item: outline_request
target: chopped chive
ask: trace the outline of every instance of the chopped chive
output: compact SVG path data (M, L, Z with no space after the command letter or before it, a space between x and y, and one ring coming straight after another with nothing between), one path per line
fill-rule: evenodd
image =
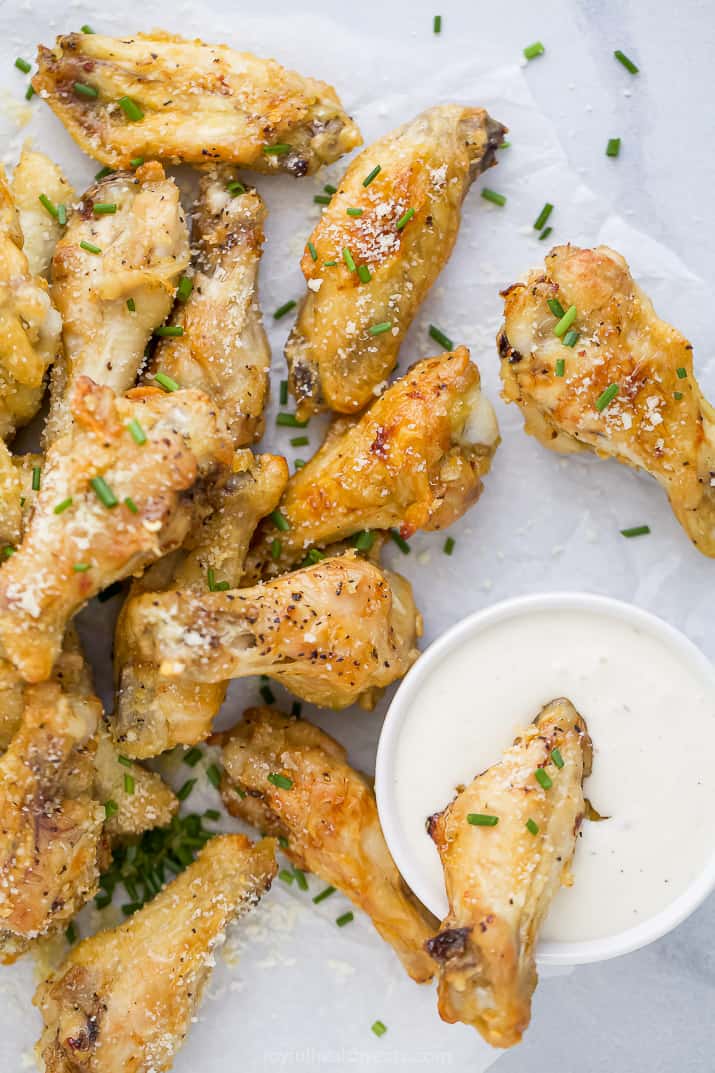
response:
M35 90L31 83L27 87L25 94L25 99L28 101L32 100L35 94Z
M141 166L144 162L144 157L138 156L130 160L130 166L132 169L136 169Z
M293 883L295 878L294 874L288 869L281 869L278 873L279 879L289 885Z
M316 262L318 258L317 250L311 240L307 242L307 248L313 261Z
M548 790L552 785L552 780L546 771L542 768L537 768L534 774L536 779L544 790Z
M186 781L177 792L177 797L179 801L183 802L189 797L198 780L197 778L193 778Z
M134 794L135 788L135 780L133 775L128 772L124 774L123 782L124 786L124 791L129 795Z
M537 41L523 49L523 54L526 60L531 60L545 53L544 45L539 41Z
M114 507L118 504L118 500L112 490L103 477L97 476L90 479L90 484L95 493L105 507L110 508Z
M676 390L673 394L673 398L677 401L679 401L683 399L683 393Z
M283 143L263 147L263 152L267 155L274 155L278 156L288 154L291 149L291 145Z
M357 269L359 278L362 283L369 283L371 280L371 273L369 267L365 264L360 264Z
M326 195L319 194L314 196L314 202L321 205L326 205L330 204L331 198Z
M49 197L43 193L38 196L38 199L43 206L52 217L57 218L58 216L58 209Z
M288 777L280 773L270 773L267 777L269 782L275 786L282 789L289 790L293 788L293 781Z
M364 530L354 535L352 539L354 547L359 551L366 552L372 548L375 538L375 533L370 530Z
M377 164L368 174L362 181L363 187L368 187L381 171L381 165Z
M561 752L558 748L554 748L551 752L551 757L554 763L557 768L562 769L565 765Z
M375 336L390 331L392 327L392 321L385 321L371 326L368 330L370 335Z
M337 265L337 261L333 260L331 261L325 261L323 265L323 267L334 267Z
M371 1030L378 1038L384 1035L387 1031L387 1027L381 1020L377 1020L371 1025ZM435 33L439 33L439 29L435 29ZM434 18L437 19L441 17L437 16Z
M294 466L296 471L304 467L306 464L305 460L298 458L294 459Z
M278 538L274 538L271 543L271 556L274 561L279 560L282 552L282 541Z
M620 50L614 50L614 57L632 74L636 74L639 72L639 68Z
M132 437L137 445L143 445L147 440L146 435L141 425L137 419L133 418L128 422L127 427Z
M57 515L61 514L65 511L71 506L73 501L72 497L68 497L57 504L54 508L54 513Z
M455 545L455 539L449 536L445 541L443 548L444 554L451 556L453 553Z
M79 244L82 249L93 254L98 255L102 253L101 248L90 242L83 240Z
M533 819L529 818L526 822L525 826L529 832L533 835L537 835L539 831L539 827Z
M173 392L179 389L179 384L166 374L162 372L158 372L155 376L155 381L167 392Z
M284 315L292 310L296 305L296 300L289 300L281 306L274 312L273 316L275 320L281 319Z
M344 262L348 268L352 272L356 272L356 265L351 252L348 247L344 247L342 251L342 255Z
M454 341L449 337L436 326L431 324L429 327L429 336L447 351L452 351L454 348Z
M74 922L70 922L65 931L65 936L66 940L69 945L73 945L77 941L78 935L77 928Z
M190 767L195 767L202 758L203 754L201 750L196 747L193 747L187 751L183 758L183 763Z
M409 207L396 223L396 230L400 231L404 229L407 224L414 216L416 211L413 207Z
M280 405L285 406L288 401L288 380L281 380L279 387L279 399Z
M364 211L363 208L351 207L346 208L346 214L352 217L358 217L362 216Z
M187 301L193 290L193 280L188 276L182 275L177 288L176 295L177 300L183 302Z
M221 772L219 768L216 764L212 764L206 769L206 774L209 781L214 788L218 789L221 781Z
M550 236L553 230L552 226L547 226L542 232L539 236L540 241L544 240Z
M499 206L502 206L506 204L507 197L489 188L485 187L481 191L481 196L485 199Z
M651 530L648 525L642 525L620 530L622 536L629 538L650 534Z
M318 904L326 899L336 892L336 888L333 886L328 886L321 891L312 898L313 904Z
M133 761L126 756L122 755L117 756L118 763L125 767L129 768L133 768Z
M102 603L106 602L122 592L122 587L121 582L118 581L111 584L101 592L98 595L98 600Z
M81 32L85 34L93 35L95 32L89 25L85 24L85 25L81 26Z
M118 99L118 103L128 120L132 122L136 122L140 121L144 118L144 114L140 106L134 100L127 96L123 96Z
M246 187L240 180L233 180L227 184L227 191L234 197L246 193Z
M573 348L578 341L580 334L577 330L571 328L564 336L562 342L564 346Z
M34 466L32 470L32 478L31 487L33 491L37 491L40 489L41 473L41 466Z
M117 213L117 203L98 202L93 204L93 213L96 215L112 215Z
M477 826L487 826L491 827L497 825L499 821L498 817L494 815L478 813L469 813L467 816L467 821L470 825Z
M109 176L114 174L114 169L108 166L104 166L94 175L95 181L100 181Z
M308 891L309 886L304 873L302 870L294 866L293 871L298 888L304 891Z
M619 391L619 385L614 383L608 386L596 400L595 403L595 407L598 412L602 412L610 403L615 398Z
M269 515L274 524L280 531L285 532L290 531L290 523L278 508Z
M79 82L74 82L73 88L76 95L90 99L96 99L99 95L99 91L94 87L85 83Z
M560 302L555 298L547 298L547 304L550 310L559 320L563 318L565 314L565 312Z
M231 587L228 581L216 581L215 572L214 568L210 567L207 570L207 583L210 592L217 592L226 591Z
M539 231L544 228L553 210L553 204L546 202L533 225L535 230Z
M213 809L208 809L203 813L204 817L210 820L215 822L219 820L222 814L217 810Z
M74 564L73 565L73 571L78 573L82 573L87 572L90 568L90 564L86 563L79 562Z
M338 927L342 927L354 920L354 915L352 911L349 911L336 918L336 923Z
M8 558L15 553L16 549L13 545L8 544L4 546L2 550L2 554L3 558L7 559Z
M134 500L130 497L125 497L123 502L132 513L137 514L139 513L139 509Z
M128 311L132 312L136 312L136 304L134 298L127 298L126 305Z
M556 360L555 367L555 376L560 377L564 377L565 373L565 359L560 358Z
M323 188L326 194L333 196L337 192L337 188L330 184L325 184Z
M676 370L677 377L680 379L684 379L687 378L687 370L683 367L678 367Z
M15 67L23 73L28 74L31 70L31 64L22 57L17 57L14 62Z
M621 142L621 138L612 138L607 141L606 154L609 157L618 157L620 150Z
M166 325L155 328L154 335L161 338L166 337L178 337L184 335L184 328L180 325Z
M389 532L392 539L404 555L410 553L410 547L408 543L400 534L396 529L390 529Z
M271 705L275 703L275 696L270 688L267 684L263 684L260 688L259 692L266 704Z
M572 325L576 319L577 315L577 309L575 305L571 305L554 327L554 334L558 337L563 337L564 335Z
M507 140L505 140L499 145L499 149L502 150L506 149L510 147L511 147L511 142Z
M113 799L109 799L104 803L105 813L105 818L109 820L112 816L117 814L119 810L117 803Z
M298 436L290 439L290 446L297 447L309 445L309 437L305 436Z
M325 558L325 553L316 548L311 548L306 555L305 564L308 565L314 565L321 561Z
M309 424L308 420L299 420L295 414L285 413L278 413L276 416L276 425L281 427L304 428Z

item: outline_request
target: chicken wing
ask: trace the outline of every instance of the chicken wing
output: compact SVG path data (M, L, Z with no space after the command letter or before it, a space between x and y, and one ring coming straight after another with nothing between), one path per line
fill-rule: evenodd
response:
M304 700L340 710L367 695L364 702L372 704L372 692L401 677L418 656L415 643L421 625L407 581L349 553L251 588L202 594L190 592L148 593L136 599L126 614L140 656L160 663L161 674L203 682L221 682L227 679L264 674L280 682Z
M269 833L287 840L286 854L298 867L308 870L345 893L351 901L370 916L379 935L394 948L410 976L419 983L431 979L436 968L423 946L434 932L430 918L404 884L387 848L380 826L374 792L365 777L349 766L344 748L316 726L264 707L247 710L241 723L223 738L224 777L221 791L229 812ZM290 788L278 786L268 776L278 774L289 780Z
M94 595L112 582L125 577L181 544L192 521L191 490L199 479L215 475L222 463L230 464L231 449L223 426L209 399L197 391L178 391L168 394L152 389L136 389L125 398L117 398L109 388L101 388L85 377L77 382L73 407L74 423L69 434L54 443L47 454L35 507L21 545L0 570L0 654L11 661L27 681L42 681L49 676L69 620Z
M45 1029L37 1049L48 1073L159 1073L168 1070L189 1029L213 964L213 954L233 919L253 907L269 887L276 871L274 843L270 838L253 845L242 834L213 837L190 866L150 902L121 926L98 934L80 943L52 976L39 987L34 1000L44 1019Z
M421 361L384 393L356 423L341 418L318 453L290 479L282 501L278 520L266 518L258 531L246 569L250 579L277 575L303 559L310 547L323 547L362 531L398 526L404 538L419 529L436 530L453 523L482 493L482 477L487 473L499 441L498 426L491 405L481 393L479 371L469 359L469 351L462 346L452 353Z
M696 547L707 556L715 557L715 410L704 398L693 373L692 346L676 329L658 318L649 299L634 282L624 258L606 246L591 250L559 245L545 258L545 271L533 271L525 283L515 284L505 292L505 321L498 338L504 399L518 404L525 416L525 429L553 451L566 452L588 449L650 473L665 490L675 515ZM562 309L573 321L568 336L554 334Z
M193 530L185 547L170 557L160 560L135 581L118 620L115 636L115 659L117 690L112 726L117 740L126 754L135 757L151 757L179 744L190 745L206 738L225 695L227 682L200 682L160 675L158 663L144 661L139 654L137 640L132 631L134 602L146 593L186 590L200 594L211 588L234 586L239 584L248 543L260 518L275 508L287 480L287 466L283 457L268 455L253 457L249 451L237 452L233 474L223 486L211 493L212 510L202 524Z
M39 408L44 390L45 374L56 355L60 344L61 320L50 299L47 283L31 271L27 256L23 250L23 238L16 209L4 171L0 165L0 438L10 438L19 427L30 421Z
M54 254L52 297L63 318L63 355L53 368L51 405L44 436L46 446L68 431L72 396L79 377L86 376L122 395L134 384L148 341L170 312L178 279L189 262L188 233L175 181L166 178L160 164L151 161L131 173L112 174L88 189L71 218Z
M537 982L534 953L538 932L560 884L570 884L570 865L585 808L582 784L591 771L592 747L586 724L568 700L558 699L547 705L498 762L477 777L442 812L430 818L428 828L442 859L450 911L437 934L426 946L439 965L439 1012L444 1021L471 1023L492 1046L508 1047L518 1043L530 1020L531 998Z
M450 256L458 233L462 202L474 178L495 163L495 153L506 130L482 109L442 105L429 109L369 147L352 162L307 244L301 264L309 288L286 346L290 388L296 398L298 417L307 418L314 411L327 408L344 413L355 413L369 404L396 364L399 347L423 298Z
M53 50L40 46L34 85L85 152L111 167L126 167L137 156L201 165L219 161L245 166L260 172L284 171L296 176L308 175L362 143L358 127L345 113L333 87L282 68L278 63L235 51L225 45L211 45L156 31L118 39L96 34L73 33L58 38Z
M257 298L257 279L264 234L265 206L257 191L243 187L232 169L225 168L213 171L201 179L193 221L194 262L193 287L187 300L179 304L171 323L184 329L181 335L162 338L154 353L150 371L166 373L183 387L199 388L215 399L229 423L234 444L238 447L257 441L263 433L263 411L266 399L271 355Z
M27 143L23 148L19 161L13 173L11 187L24 240L23 250L28 260L30 271L35 275L47 276L57 243L64 230L64 225L59 221L68 217L75 194L73 189L59 167L44 154L34 150Z

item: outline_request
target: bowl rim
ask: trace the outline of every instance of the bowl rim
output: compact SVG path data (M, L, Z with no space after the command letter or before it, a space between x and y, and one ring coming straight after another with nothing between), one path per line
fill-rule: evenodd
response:
M391 701L381 729L376 758L375 787L380 823L390 851L400 872L416 895L431 909L428 892L403 836L391 790L391 778L400 732L409 713L410 703L423 680L443 657L469 637L505 619L542 610L583 610L609 614L646 630L680 652L691 666L695 664L715 688L715 667L705 654L682 632L660 617L633 604L599 594L575 591L557 591L511 597L470 614L450 627L428 646L404 678ZM575 965L602 961L632 952L660 938L676 927L697 909L715 888L715 852L715 847L705 865L681 894L658 913L635 926L603 938L580 941L540 941L537 947L536 960L542 966Z

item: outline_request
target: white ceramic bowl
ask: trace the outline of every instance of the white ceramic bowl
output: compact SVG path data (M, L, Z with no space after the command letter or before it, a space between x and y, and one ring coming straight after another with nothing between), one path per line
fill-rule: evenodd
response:
M634 606L610 598L584 593L548 593L509 599L469 616L449 629L424 652L400 685L384 721L377 753L375 789L382 828L394 859L405 880L427 907L440 914L434 898L434 884L426 875L412 852L401 826L393 794L395 762L402 728L409 719L412 702L433 670L446 655L465 641L498 622L529 612L556 610L589 610L612 616L656 637L675 651L699 675L711 681L715 696L715 668L699 649L679 631L659 618ZM543 965L573 965L604 960L628 953L656 940L674 928L690 915L715 888L715 852L714 848L705 866L682 892L662 910L635 926L606 937L584 941L541 941L537 950L537 961Z

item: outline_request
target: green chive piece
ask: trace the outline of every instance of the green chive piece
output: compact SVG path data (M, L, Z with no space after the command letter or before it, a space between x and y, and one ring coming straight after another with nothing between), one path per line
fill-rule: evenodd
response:
M489 188L485 187L481 191L481 196L485 199L499 206L504 206L506 203L506 196L500 194Z
M650 534L651 532L650 526L646 525L642 525L620 530L622 536L629 538Z
M58 216L58 209L48 196L43 193L38 196L38 199L43 206L52 217L57 218Z
M526 60L531 60L545 53L545 46L539 41L537 41L523 49L523 54Z
M467 820L470 825L477 826L486 826L491 827L497 825L499 821L498 817L494 815L478 813L469 813L467 816Z
M290 439L290 446L297 447L309 445L309 437L305 436L298 436Z
M183 802L189 797L198 780L197 778L193 778L186 781L177 792L177 797L179 801Z
M375 336L390 331L392 327L392 321L385 321L371 326L368 330L370 335Z
M294 459L294 466L296 471L304 467L306 464L305 460L298 458Z
M337 188L330 184L325 184L323 188L326 194L333 196L337 192Z
M673 394L673 398L677 401L679 401L683 399L683 393L676 390Z
M361 208L351 207L346 208L346 214L352 217L359 217L363 215L364 210Z
M316 262L318 258L317 250L311 240L307 242L307 248L313 261Z
M619 391L619 385L614 383L608 386L596 400L595 403L595 407L598 412L602 412L610 403L615 398Z
M209 809L204 811L204 817L212 821L217 822L221 817L221 813L217 810L213 809Z
M371 280L371 273L369 267L365 264L360 264L357 269L359 278L362 283L369 283Z
M283 143L263 147L263 152L267 155L274 155L279 156L287 154L291 151L291 145Z
M15 67L23 73L28 74L31 70L31 64L22 57L17 57L14 62Z
M450 557L453 553L456 541L453 537L448 537L445 541L443 548L444 553Z
M606 154L609 157L618 157L620 152L621 140L620 138L612 138L607 141Z
M40 489L41 473L41 466L34 466L32 470L32 481L31 486L33 491L37 491Z
M132 122L136 122L140 121L144 118L144 114L140 106L128 96L123 96L118 99L118 104L122 109L127 119Z
M639 68L620 50L614 50L614 56L630 73L635 75L639 72Z
M325 553L316 548L311 548L306 556L305 565L314 565L321 561L325 558Z
M216 581L215 572L214 567L209 567L207 571L207 582L209 591L216 592L227 591L230 587L229 581Z
M90 242L84 240L80 242L80 247L86 251L93 254L98 255L102 253L101 248Z
M117 204L115 203L98 202L93 204L93 213L96 215L112 215L117 213Z
M329 205L331 200L330 196L324 195L319 194L314 196L314 202L321 205Z
M565 359L560 358L556 360L555 367L555 376L560 377L564 377L565 373Z
M166 337L179 337L184 335L184 327L180 325L164 325L166 326L161 326L155 329L154 335L161 338Z
M344 247L342 251L343 260L346 265L351 272L356 272L356 265L351 252L348 247Z
M291 885L294 881L295 877L291 871L287 869L281 869L278 873L278 878L287 884L287 885Z
M276 415L276 425L280 427L303 428L307 427L308 423L308 420L301 420L297 418L295 414L285 413L280 413Z
M96 173L94 177L96 181L100 181L109 176L114 174L114 169L110 168L109 166L105 166Z
M136 304L134 298L127 298L126 305L128 311L132 312L136 312Z
M179 389L179 384L166 374L162 372L158 372L155 376L155 381L167 392L173 392Z
M275 509L270 515L270 517L277 529L283 532L289 531L291 527L289 522L279 509Z
M508 148L511 147L511 142L507 140L505 140L500 144L499 149L503 150Z
M571 305L554 327L554 334L558 337L563 337L564 335L572 325L576 319L577 315L577 309L575 305Z
M74 922L70 922L68 926L65 931L65 936L66 940L69 945L74 945L78 938L78 934L76 926Z
M559 320L563 318L565 314L565 312L560 302L555 298L547 298L547 304L550 310Z
M548 790L552 785L552 780L546 771L542 768L537 768L534 774L536 779L544 790Z
M539 831L539 827L533 819L529 818L526 822L525 826L529 832L533 835L537 835Z
M88 25L86 24L81 27L81 32L85 34L89 34L91 35L95 33L95 31Z
M281 319L284 315L292 310L297 304L295 300L289 300L281 306L274 312L273 316L275 320Z
M128 422L127 427L133 439L137 445L143 445L147 440L146 435L141 425L137 419L133 418Z
M206 769L206 774L209 781L214 788L218 789L221 781L221 772L219 768L216 764L212 764Z
M293 701L291 708L291 715L297 718L301 718L302 707L302 703L297 701Z
M7 559L8 558L15 553L16 549L14 546L8 544L4 546L2 550L2 554L3 558Z
M118 505L118 500L112 490L103 477L97 476L90 479L90 484L95 493L105 507L112 508Z
M133 775L128 772L124 774L123 784L124 782L124 792L130 795L134 794L135 788L135 780Z
M280 405L285 406L288 401L288 380L281 380L279 387L279 399Z
M373 545L375 540L375 535L374 531L368 530L364 530L354 535L352 539L353 544L356 549L362 552L369 552Z
M565 765L561 752L558 748L554 748L551 753L551 757L554 763L557 768L562 769Z
M336 925L341 928L354 920L354 913L351 911L349 911L336 918Z
M404 229L407 224L414 216L416 210L412 207L407 209L397 222L396 225L396 230L400 231Z
M90 99L96 99L99 95L99 91L94 87L85 83L79 82L74 82L73 88L76 95Z
M282 551L282 543L279 538L274 538L271 543L271 556L274 561L279 561Z
M270 783L275 786L282 789L289 790L293 788L293 780L286 776L280 773L270 773L267 777Z
M28 101L32 100L35 94L35 90L31 83L27 87L25 94L25 99Z
M133 768L133 761L129 758L123 755L118 755L117 758L118 762L123 766L129 768Z
M112 816L117 814L119 810L117 803L113 799L108 799L104 804L105 811L105 815L106 819L110 819Z
M437 326L430 324L429 329L429 336L447 351L452 351L454 348L454 341L443 332Z
M534 229L538 231L542 230L545 226L553 210L553 204L546 202L533 225Z
M368 174L362 181L363 187L368 187L381 171L381 165L377 164Z
M141 166L144 162L144 157L141 156L130 159L130 166L132 169L136 169Z
M562 342L564 346L573 348L580 337L580 334L577 330L571 329L564 336Z
M242 195L246 192L246 187L240 180L233 180L227 184L227 191L233 196Z
M189 277L185 275L181 276L177 289L176 294L177 301L186 302L191 294L193 289L193 280Z
M371 1029L372 1031L378 1038L382 1036L387 1032L387 1028L383 1022L379 1020L377 1020L372 1024ZM439 33L439 29L435 29L435 33ZM439 16L435 16L436 19L440 18Z
M78 562L78 563L73 564L73 571L78 573L82 573L87 572L90 568L90 564Z
M73 501L72 497L68 497L57 504L54 508L54 513L57 515L61 514L65 511L71 506Z
M411 549L408 543L400 534L396 529L390 529L389 532L392 539L404 555L409 553Z
M544 240L550 236L553 230L552 226L547 226L542 232L539 236L540 241Z
M183 763L192 768L195 767L202 758L203 754L201 750L197 747L193 747L187 751L183 758Z
M132 513L137 514L139 513L139 508L131 497L125 497L123 502Z
M680 367L676 369L677 378L683 379L687 378L687 371L684 367Z
M267 684L261 686L259 691L262 697L266 704L271 705L275 703L275 696L270 688Z
M313 904L318 904L326 899L336 892L336 888L333 886L328 886L321 891L312 898Z
M309 886L304 873L302 870L294 866L293 871L298 888L304 891L308 891Z
M325 261L323 267L334 267L337 265L337 261L333 260L331 261Z

